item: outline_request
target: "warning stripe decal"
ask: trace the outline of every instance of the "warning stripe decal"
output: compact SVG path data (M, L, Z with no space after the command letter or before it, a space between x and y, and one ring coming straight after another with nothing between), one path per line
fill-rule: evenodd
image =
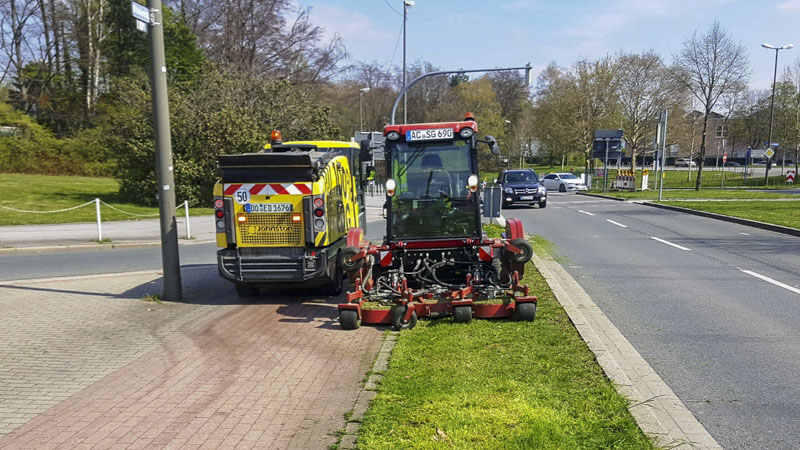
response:
M317 232L315 238L315 246L319 247L323 245L325 241L326 233L327 232Z
M275 183L269 184L259 183L257 184L233 184L225 185L224 194L229 196L240 190L247 190L252 195L307 195L312 194L311 183Z
M239 184L231 184L225 189L224 194L225 195L233 195L233 193L237 191L243 185Z

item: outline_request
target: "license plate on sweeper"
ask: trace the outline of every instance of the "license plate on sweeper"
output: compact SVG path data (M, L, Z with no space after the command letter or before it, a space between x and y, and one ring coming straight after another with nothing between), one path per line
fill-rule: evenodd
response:
M292 212L292 203L269 203L265 204L257 203L255 204L246 204L244 205L246 213L283 213Z
M442 129L409 130L406 133L406 140L409 141L432 140L440 140L453 139L453 128L444 128Z

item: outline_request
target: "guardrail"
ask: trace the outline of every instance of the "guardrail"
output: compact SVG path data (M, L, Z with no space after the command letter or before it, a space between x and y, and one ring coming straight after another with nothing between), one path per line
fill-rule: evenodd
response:
M0 205L0 209L8 210L19 213L38 214L46 214L61 213L78 209L95 203L98 241L103 241L102 233L101 204L111 209L120 213L136 217L150 217L154 218L159 216L159 213L151 214L140 214L122 210L103 201L96 197L94 200L72 207L55 210L44 211L26 210ZM182 203L177 209L184 208L186 225L186 239L191 239L191 230L189 210L188 200Z

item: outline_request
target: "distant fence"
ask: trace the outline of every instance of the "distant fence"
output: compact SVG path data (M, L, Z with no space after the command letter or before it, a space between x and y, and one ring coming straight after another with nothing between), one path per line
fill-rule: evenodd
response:
M26 210L0 205L0 209L8 210L19 213L38 214L47 214L60 213L74 210L94 204L96 209L96 217L98 241L103 241L102 231L101 204L117 212L135 217L148 217L152 218L160 216L158 213L152 214L142 214L125 211L111 205L97 198L83 204L67 208L55 210L42 211L32 210ZM179 205L177 209L183 208L185 212L186 230L186 239L191 239L191 230L189 210L188 200Z

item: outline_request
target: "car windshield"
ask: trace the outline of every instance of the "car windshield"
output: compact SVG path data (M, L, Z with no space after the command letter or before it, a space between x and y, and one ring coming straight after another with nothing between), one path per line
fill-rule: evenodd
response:
M522 171L518 172L506 172L505 182L510 183L525 182L529 182L534 183L538 182L538 178L534 172L530 171Z
M470 153L470 141L462 140L455 141L410 143L400 142L392 144L387 149L391 156L391 176L397 184L396 193L392 198L391 229L390 234L396 238L418 238L431 237L474 236L479 235L478 222L476 218L476 196L470 192L467 186L467 180L470 174L478 173L472 165Z
M575 175L571 174L560 174L560 178L563 179L578 179Z

